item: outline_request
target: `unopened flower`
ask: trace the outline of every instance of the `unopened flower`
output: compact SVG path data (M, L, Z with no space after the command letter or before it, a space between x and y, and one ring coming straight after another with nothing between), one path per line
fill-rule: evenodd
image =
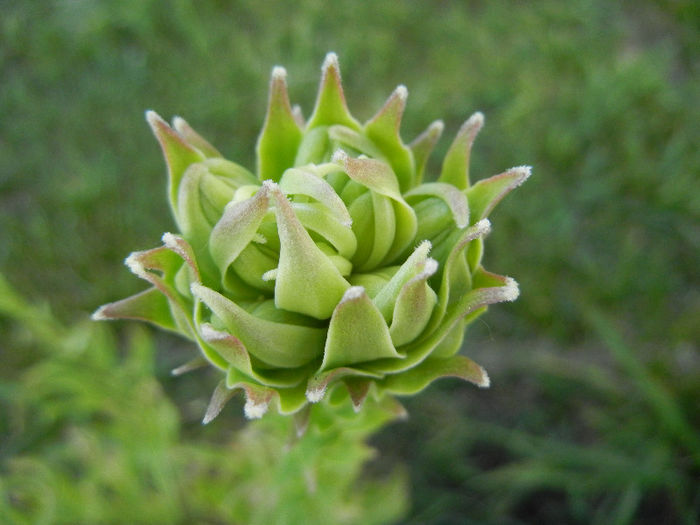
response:
M471 146L484 121L478 112L462 126L445 156L436 182L422 182L427 159L443 130L439 120L407 146L400 137L399 130L408 90L399 85L376 115L362 125L346 108L336 56L330 53L325 61L315 107L307 122L288 100L284 68L273 68L267 114L258 142L256 174L226 159L179 117L170 126L152 111L146 117L163 150L169 173L169 200L180 233L165 233L162 247L130 254L125 262L135 274L153 284L147 291L97 309L95 319L131 318L144 320L184 335L198 344L203 357L175 370L179 374L208 361L226 374L215 392L205 419L212 419L236 389L246 393L245 414L251 418L261 417L272 403L282 414L292 414L323 399L331 389L343 388L358 411L367 397L414 394L439 377L455 375L483 387L490 385L486 371L459 352L466 327L492 303L515 300L519 292L514 280L490 273L481 266L483 240L491 228L487 216L498 201L530 175L530 168L518 167L471 185L468 169Z

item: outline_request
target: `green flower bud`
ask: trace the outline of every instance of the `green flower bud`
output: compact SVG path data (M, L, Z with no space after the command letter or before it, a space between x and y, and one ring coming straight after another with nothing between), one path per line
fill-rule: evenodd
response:
M131 254L125 262L136 275L152 283L147 291L97 309L94 319L138 318L184 335L197 343L203 356L173 371L178 374L208 362L226 373L214 395L204 421L209 422L237 389L245 391L247 417L261 417L272 403L282 414L304 414L332 390L336 398L348 397L358 411L367 397L414 394L439 377L455 376L485 387L490 384L486 371L465 356L458 355L466 326L493 303L515 300L519 291L514 280L485 271L481 265L483 238L491 231L487 216L498 201L530 175L529 167L515 168L471 185L468 170L471 147L484 119L478 112L464 124L448 151L436 182L422 183L427 158L442 133L443 123L437 121L408 146L398 134L408 90L400 85L374 117L361 125L347 109L336 56L327 55L315 107L307 123L289 103L284 68L273 68L267 114L257 145L257 175L226 159L179 117L170 126L150 110L146 116L161 146L168 166L170 203L180 234L165 233L162 247Z

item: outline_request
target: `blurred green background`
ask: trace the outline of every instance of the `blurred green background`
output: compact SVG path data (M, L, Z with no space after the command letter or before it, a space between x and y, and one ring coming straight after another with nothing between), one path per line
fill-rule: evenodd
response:
M165 172L159 149L142 117L144 109L183 116L229 158L253 168L255 140L264 116L269 72L276 63L287 67L291 98L309 115L326 51L338 52L349 107L360 120L368 119L399 82L410 88L402 135L408 142L434 119L443 118L447 130L433 157L432 173L458 127L474 110L484 111L487 121L473 149L471 173L476 180L525 163L533 166L533 177L495 211L485 266L518 279L522 295L516 303L496 306L470 330L463 351L488 369L494 386L484 391L448 380L405 402L411 419L387 427L371 441L381 454L375 470L406 463L411 487L411 506L400 523L656 523L696 523L700 516L700 287L700 5L692 0L481 2L437 1L370 2L148 1L44 0L0 3L0 273L34 308L0 286L0 443L0 489L7 488L0 509L33 522L157 522L145 516L165 516L164 523L225 523L226 472L205 476L241 422L236 402L210 427L198 424L217 377L209 372L172 380L167 371L190 354L185 342L167 335L117 324L95 330L84 320L96 307L144 288L121 263L130 251L152 247L174 226L165 198ZM110 478L99 496L88 486L66 495L42 489L87 473ZM200 457L203 472L186 472L179 482L169 478L172 457ZM135 515L104 512L111 493ZM133 396L132 404L116 403L108 423L103 408L122 396ZM121 466L112 478L103 472L106 456ZM132 413L148 406L155 412L143 422ZM103 383L94 377L97 370L112 371Z

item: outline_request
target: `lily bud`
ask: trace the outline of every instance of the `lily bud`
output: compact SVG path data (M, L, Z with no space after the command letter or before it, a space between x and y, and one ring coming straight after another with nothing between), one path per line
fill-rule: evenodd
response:
M127 266L153 286L139 294L99 308L94 319L136 318L182 334L198 344L202 357L175 370L178 374L208 362L226 374L214 395L204 422L212 420L236 389L246 392L245 415L260 418L272 404L281 414L300 414L335 390L359 411L367 396L414 395L438 377L457 376L485 388L490 382L484 369L460 354L465 327L493 303L515 300L519 287L511 278L490 273L481 266L484 237L491 231L487 216L496 204L530 175L530 168L519 167L471 185L468 169L471 146L484 120L478 112L464 124L448 151L436 182L422 183L428 157L444 127L437 121L408 146L402 141L399 130L407 98L407 88L399 85L376 115L362 125L350 114L344 97L337 58L332 52L325 59L315 107L307 123L289 103L284 68L273 68L267 114L258 142L256 175L225 159L183 120L176 117L172 127L151 111L146 116L161 146L168 166L170 203L180 233L163 235L164 246L128 256Z

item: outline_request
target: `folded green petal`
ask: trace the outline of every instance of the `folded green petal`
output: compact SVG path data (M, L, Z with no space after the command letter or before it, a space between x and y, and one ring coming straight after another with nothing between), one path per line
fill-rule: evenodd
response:
M460 190L465 190L470 186L469 177L469 164L471 148L474 140L483 125L484 119L483 114L478 112L474 114L464 123L450 147L443 161L441 173L437 181L451 184Z
M153 111L146 111L146 118L150 126L160 145L168 167L169 179L169 193L171 208L173 212L177 211L176 199L179 189L181 179L185 171L190 165L204 160L205 156L199 151L190 145L157 114Z
M415 161L415 173L412 186L421 184L428 159L434 148L441 136L444 129L444 124L440 119L430 124L427 129L411 142L409 146L412 150Z
M326 371L334 368L362 363L384 358L402 358L393 345L387 324L377 308L361 287L352 287L347 290L335 309L331 318L324 350L323 362L319 371Z
M411 149L404 145L400 136L400 124L405 109L408 92L405 86L401 85L397 87L380 111L365 124L364 129L365 135L377 145L391 165L396 175L402 192L407 191L413 183L415 168L415 163Z
M412 395L421 391L437 379L447 377L456 377L473 383L480 387L484 388L490 385L489 377L483 368L465 356L455 356L445 359L428 359L419 365L403 373L388 376L380 383L383 390L398 395Z
M359 123L353 118L348 109L343 91L337 57L334 53L327 53L322 68L322 77L314 110L307 124L307 130L320 126L326 126L336 124L341 124L357 130L361 129Z
M291 368L300 366L311 361L321 353L325 336L324 330L305 326L277 323L264 320L250 314L219 293L193 282L192 289L194 296L203 302L221 321L230 333L240 339L250 354L269 365L284 368Z
M320 319L327 319L344 293L350 286L335 266L315 244L295 214L293 209L286 197L274 183L266 183L277 204L275 208L279 235L281 243L279 265L276 273L275 288L275 304L279 308L301 313Z
M270 180L278 181L286 169L293 165L302 136L301 130L292 112L287 91L286 80L286 71L281 67L274 67L272 74L267 113L264 125L258 140L256 149L259 180Z
M528 179L531 173L531 168L527 166L521 166L509 170L501 174L482 180L477 183L467 191L467 197L469 201L469 206L472 213L472 221L477 221L488 216L491 211L502 198L515 188L521 185L524 181Z

